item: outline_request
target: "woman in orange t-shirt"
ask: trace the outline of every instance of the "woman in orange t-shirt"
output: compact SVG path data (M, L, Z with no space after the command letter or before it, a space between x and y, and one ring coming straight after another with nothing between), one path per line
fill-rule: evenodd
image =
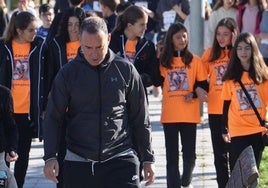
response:
M207 85L207 75L202 64L201 59L197 56L192 54L188 49L188 34L184 25L180 23L170 25L167 32L164 44L160 57L160 74L163 80L163 85L162 92L163 90L161 121L164 128L166 151L167 169L167 184L168 188L184 186L191 186L192 173L195 165L196 153L196 127L197 123L200 123L200 111L198 99L194 97L195 88L199 86L205 89ZM180 177L178 155L179 157L178 142L179 134L180 132L182 146L183 160L183 172Z
M222 121L222 114L223 100L219 99L222 89L222 78L229 62L232 45L232 41L235 36L237 32L237 28L236 21L231 18L225 18L220 20L216 27L214 39L212 47L207 49L203 54L202 59L203 62L208 75L209 83L208 102L208 116L212 142L214 158L214 162L216 171L218 187L221 188L225 188L227 182L229 178L228 157L229 146L222 138L222 131L220 125Z
M241 33L238 37L234 45L232 55L231 53L230 61L223 79L224 82L221 96L224 101L223 112L223 122L222 126L229 129L223 135L224 140L231 143L230 166L232 170L240 154L246 147L251 145L253 148L257 166L259 167L263 150L264 148L262 141L261 136L266 133L267 129L261 125L256 115L238 81L241 80L248 92L260 115L264 120L268 120L268 115L267 111L268 103L268 69L266 66L257 44L253 35L249 33Z

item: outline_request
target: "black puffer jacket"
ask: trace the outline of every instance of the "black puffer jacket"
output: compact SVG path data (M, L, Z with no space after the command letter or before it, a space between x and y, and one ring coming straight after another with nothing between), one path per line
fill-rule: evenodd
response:
M151 147L151 127L149 122L148 113L143 86L139 75L133 65L127 62L122 58L116 55L110 50L104 61L98 66L91 66L85 59L79 48L79 52L76 58L62 67L56 77L53 84L44 122L44 148L45 152L44 161L57 155L57 138L64 119L65 119L67 129L66 134L67 149L85 158L95 161L105 161L133 147L132 138L134 134L137 142L138 149L141 156L141 161L154 161L153 153Z

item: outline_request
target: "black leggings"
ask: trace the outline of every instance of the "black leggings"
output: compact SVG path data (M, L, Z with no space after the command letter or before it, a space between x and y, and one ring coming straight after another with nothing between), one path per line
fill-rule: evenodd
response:
M218 187L221 188L225 188L229 178L229 164L228 155L230 148L230 144L225 143L222 137L221 124L222 118L221 120L222 116L221 114L209 114L209 124L211 133L211 137L213 149L214 159L214 165L215 165Z

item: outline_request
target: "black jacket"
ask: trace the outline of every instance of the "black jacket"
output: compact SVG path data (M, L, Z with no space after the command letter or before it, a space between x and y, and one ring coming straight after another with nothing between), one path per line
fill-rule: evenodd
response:
M144 85L144 87L148 87L152 85L157 85L155 82L155 77L157 73L158 67L159 65L156 57L155 44L150 41L144 38L140 38L137 43L136 48L136 53L134 61L134 65L141 77ZM124 58L125 58L125 46L127 39L125 35L121 33L115 32L113 32L109 46L111 50L118 55L119 55Z
M17 147L18 137L17 127L13 118L13 103L11 94L9 89L5 87L0 85L0 134L0 153L4 151L8 153L8 152L13 151L17 151Z
M44 160L55 157L58 151L58 136L63 120L66 122L66 137L67 149L82 157L95 161L105 161L133 147L132 138L135 134L136 145L138 146L138 151L141 156L141 161L154 161L153 153L151 147L151 127L149 121L148 111L143 86L140 77L133 65L130 64L120 57L115 55L110 49L105 59L99 66L91 66L85 59L80 50L76 58L62 67L54 80L44 122L44 149L45 153Z
M36 129L38 136L41 140L42 136L41 119L41 114L45 109L46 100L48 93L48 86L46 73L48 68L47 61L46 63L47 50L43 39L37 36L31 44L29 59L30 77L30 102L29 117L32 123L30 124ZM12 84L13 66L14 62L12 46L10 40L8 43L4 43L4 41L0 41L0 83L1 84L11 89Z
M49 86L49 90L51 89L51 85L55 77L58 72L62 67L62 66L68 62L67 57L66 47L66 43L63 42L60 36L57 36L50 42L48 51L49 53L48 59L49 65L48 74Z

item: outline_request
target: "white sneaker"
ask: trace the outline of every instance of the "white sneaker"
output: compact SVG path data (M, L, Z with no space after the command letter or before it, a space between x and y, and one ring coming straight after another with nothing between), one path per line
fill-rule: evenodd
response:
M185 187L183 185L182 188L193 188L192 184L189 184L189 185Z

